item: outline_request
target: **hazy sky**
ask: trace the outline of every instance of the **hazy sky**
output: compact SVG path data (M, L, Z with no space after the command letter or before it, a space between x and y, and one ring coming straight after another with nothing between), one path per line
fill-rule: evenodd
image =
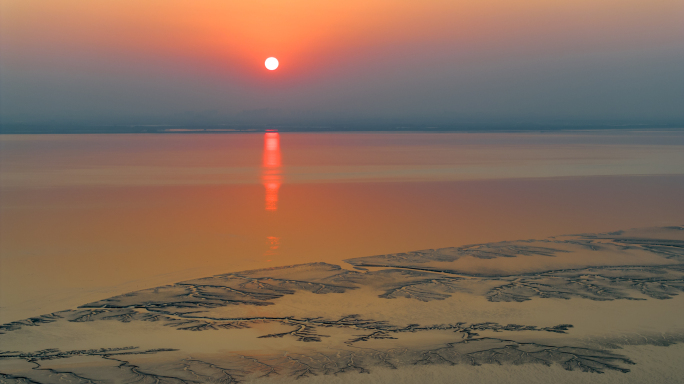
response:
M104 124L261 123L293 122L320 123L374 119L430 124L482 119L652 122L684 120L684 2L678 0L290 0L3 0L0 4L0 117L3 123L83 122ZM280 59L280 67L272 73L264 68L264 60L271 55Z

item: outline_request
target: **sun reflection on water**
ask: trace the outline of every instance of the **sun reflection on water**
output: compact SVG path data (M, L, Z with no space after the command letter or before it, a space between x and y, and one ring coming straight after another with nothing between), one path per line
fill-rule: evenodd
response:
M279 133L275 132L266 132L264 140L264 149L262 169L262 182L265 187L265 209L269 211L277 211L278 192L282 182L281 161Z
M265 210L275 212L278 207L278 194L282 181L280 142L279 132L266 132L264 138L264 147L262 169L262 183L265 188ZM267 262L271 261L272 257L277 255L280 242L280 238L275 236L267 236L267 240L269 247L263 256L268 257Z
M269 249L264 253L264 256L271 257L271 256L275 256L278 254L278 250L280 243L280 239L279 237L271 236L267 236L267 241L269 245ZM271 259L268 259L267 262L271 262Z

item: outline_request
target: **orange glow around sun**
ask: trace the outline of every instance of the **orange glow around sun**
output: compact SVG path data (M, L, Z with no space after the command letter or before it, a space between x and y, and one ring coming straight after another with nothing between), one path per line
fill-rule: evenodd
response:
M64 56L75 62L85 63L113 56L119 62L154 67L174 63L197 72L228 77L249 83L264 79L263 63L266 57L274 56L288 65L268 74L269 85L276 79L309 79L329 68L343 72L356 62L367 63L370 57L381 50L395 50L395 55L405 55L404 46L413 44L434 51L478 52L490 50L513 56L528 47L541 51L563 51L579 47L601 51L622 45L629 47L642 41L677 41L679 36L670 29L672 19L679 17L680 0L664 0L653 3L640 0L560 0L556 1L524 0L513 2L506 0L435 0L431 1L353 0L338 2L307 0L276 1L272 0L231 1L219 0L182 1L178 0L59 1L23 0L0 3L0 39L3 43L3 59L18 66L50 63L54 56ZM634 28L634 24L646 22L650 27ZM106 74L117 75L118 66Z

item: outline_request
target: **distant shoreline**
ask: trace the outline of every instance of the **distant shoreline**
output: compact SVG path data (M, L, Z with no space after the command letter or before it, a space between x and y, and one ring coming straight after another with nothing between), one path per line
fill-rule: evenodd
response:
M306 125L111 125L103 126L68 124L51 125L15 124L0 125L0 134L132 134L136 133L149 134L186 134L247 133L261 133L270 131L287 132L306 132L310 133L341 132L467 132L475 133L492 132L540 132L563 131L644 130L679 130L684 129L684 124L659 124L617 125L545 124L534 123L524 124L511 124L513 125L480 124L438 125L431 126L411 125L365 125L361 124L320 126Z

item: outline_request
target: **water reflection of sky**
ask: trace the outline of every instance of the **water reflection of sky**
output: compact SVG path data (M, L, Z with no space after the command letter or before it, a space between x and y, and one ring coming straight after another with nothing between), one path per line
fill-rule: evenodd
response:
M0 187L37 188L53 187L118 186L225 185L231 184L262 185L271 201L268 210L277 209L278 188L285 179L288 184L346 182L414 182L621 175L643 175L684 174L684 129L662 132L651 132L646 136L640 132L566 133L459 133L427 134L369 133L351 134L335 133L317 134L268 132L264 134L184 135L93 135L36 136L4 135L0 138L0 162L4 166L0 175ZM282 165L280 145L285 139L287 147L287 167Z
M338 263L347 258L504 240L541 238L567 233L598 232L654 225L681 225L684 209L681 203L684 169L684 130L644 134L633 132L516 134L341 134L277 133L205 135L0 135L0 304L0 322L13 321L126 292L218 273L321 261ZM612 176L559 178L592 175ZM671 174L679 176L641 176Z

